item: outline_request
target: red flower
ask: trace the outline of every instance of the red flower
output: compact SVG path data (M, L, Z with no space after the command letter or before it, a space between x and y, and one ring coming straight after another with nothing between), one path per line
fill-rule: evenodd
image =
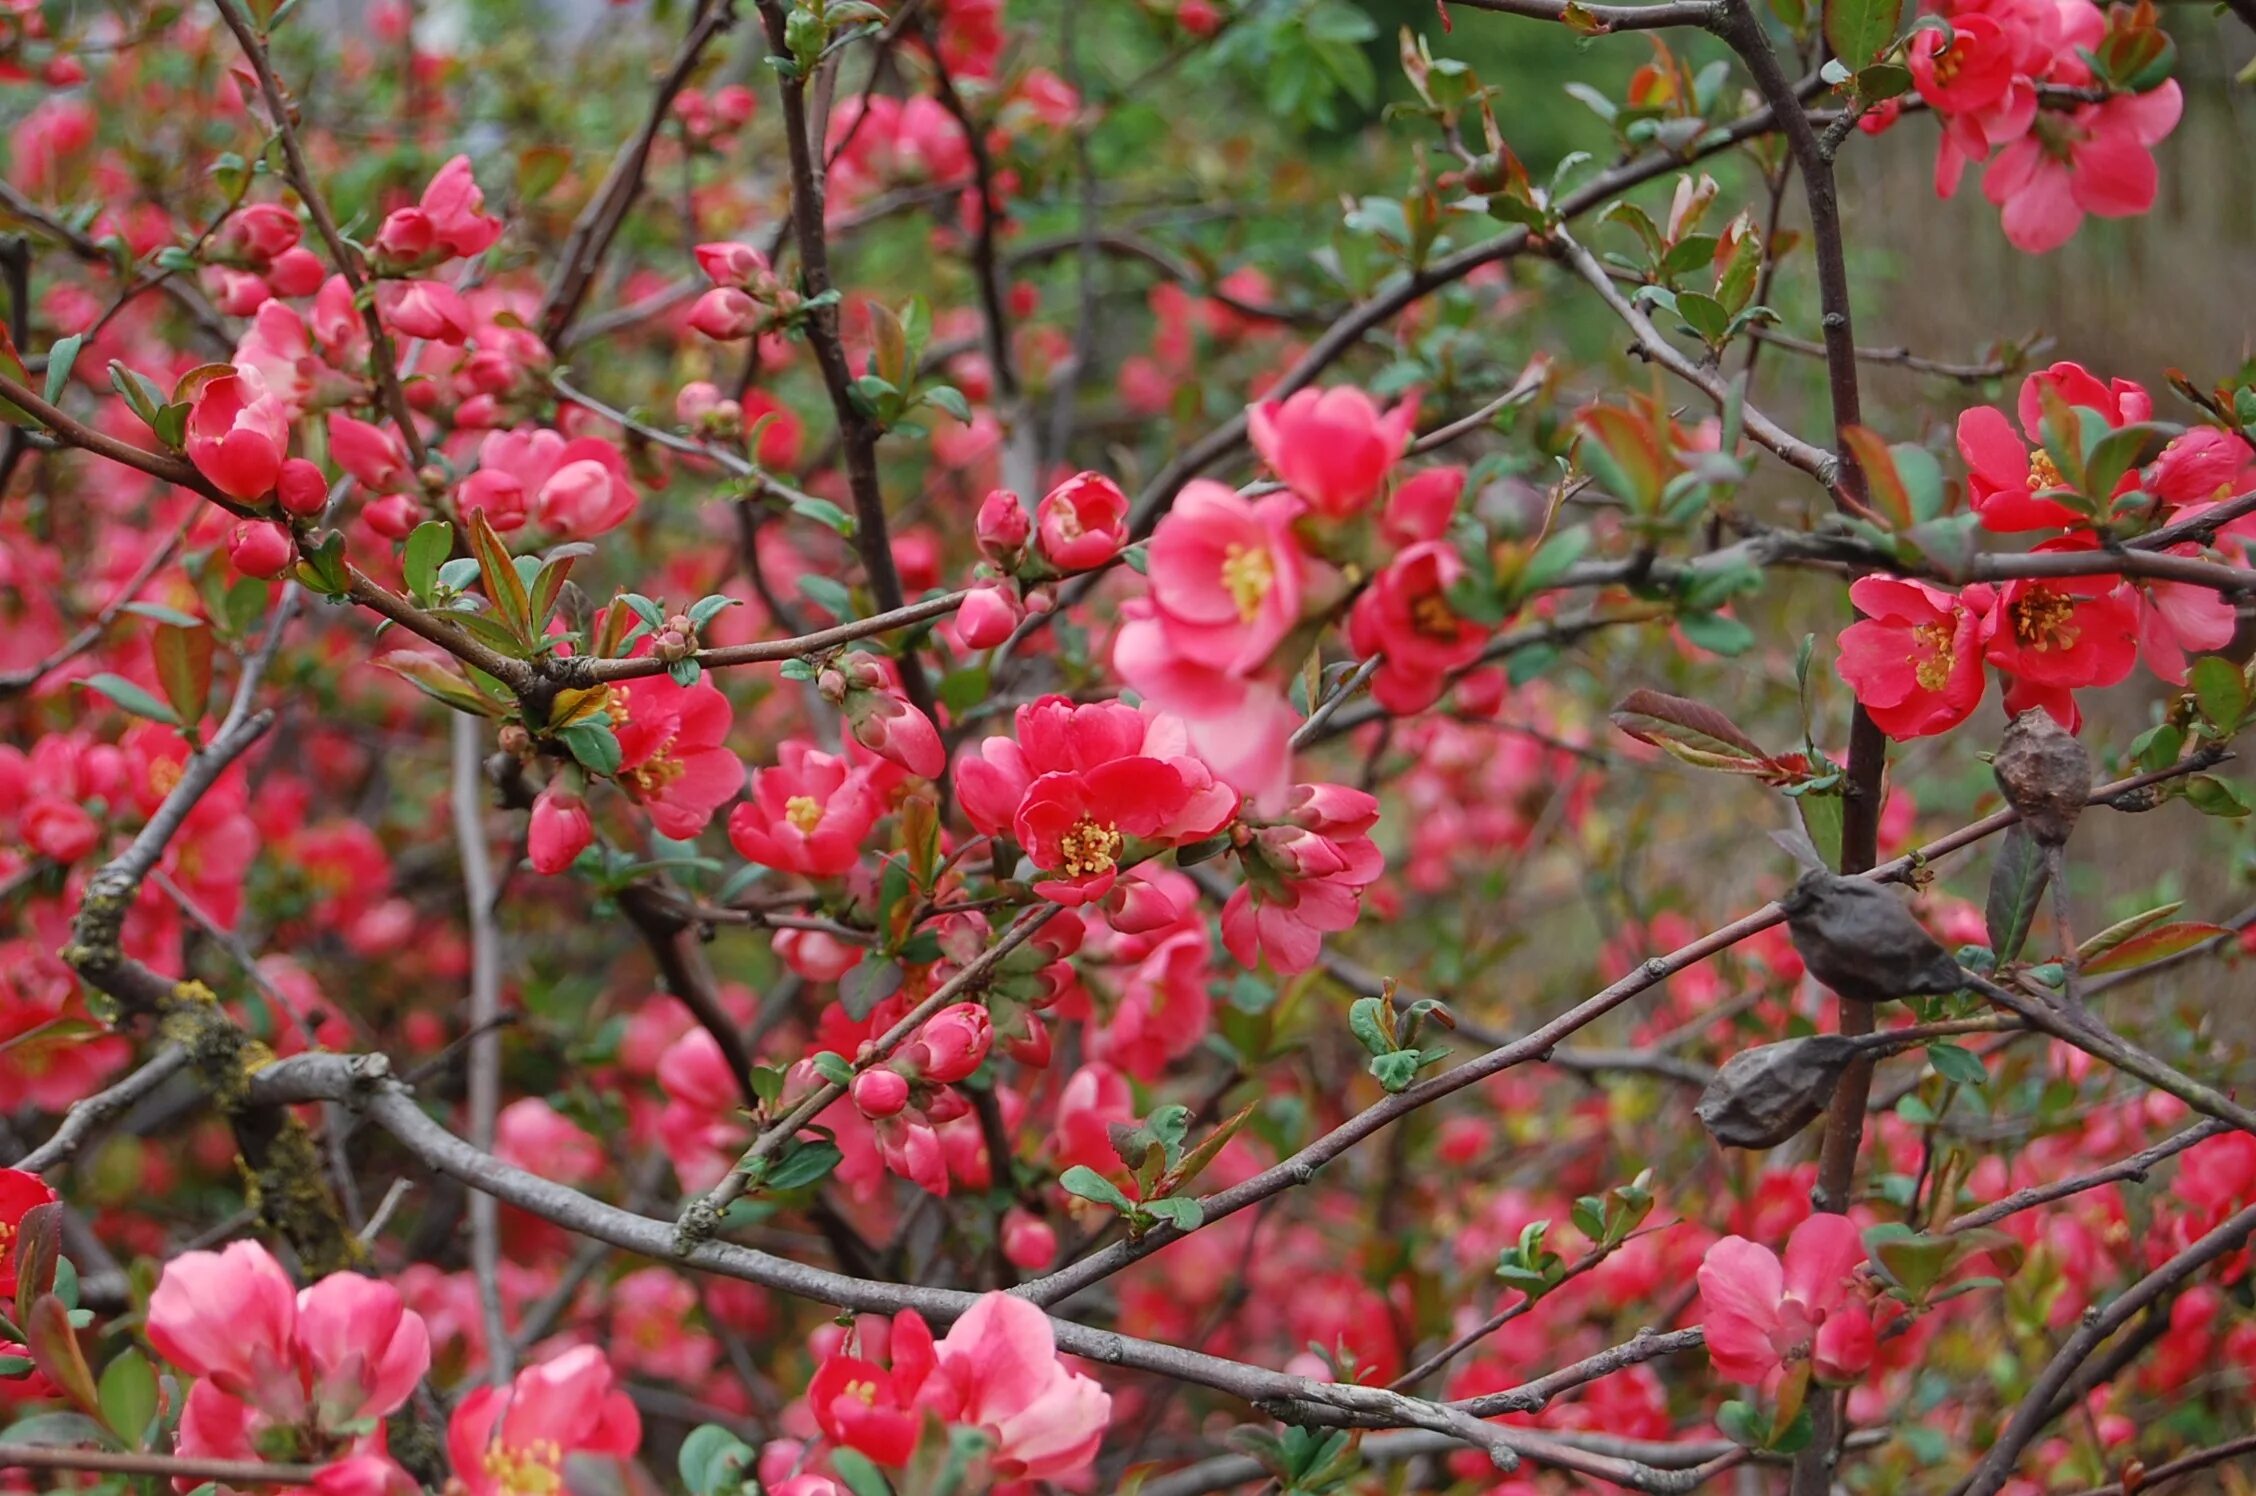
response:
M269 393L256 371L244 370L210 379L196 393L186 425L185 450L192 463L218 490L240 501L260 498L272 488L281 470L289 439L288 415L281 402Z
M1958 423L1958 447L1969 468L1970 504L1990 531L2005 532L2078 528L2087 522L2083 513L2042 495L2067 485L2042 443L2043 392L2050 388L2072 408L2098 413L2112 429L2148 419L2152 402L2142 387L2123 379L2104 386L2080 365L2062 361L2025 379L2016 406L2024 440L1995 407L1977 407L1963 412ZM2114 492L2125 492L2137 485L2137 475L2127 473Z
M1128 499L1111 479L1093 472L1081 472L1066 480L1043 497L1036 509L1035 530L1042 556L1056 571L1068 573L1089 570L1109 562L1128 541Z
M39 1175L11 1168L0 1170L0 1284L15 1285L17 1270L17 1255L22 1219L33 1209L57 1201L58 1195Z
M647 810L660 833L675 839L691 838L703 830L715 811L738 793L744 782L744 765L723 745L733 717L727 699L707 681L685 689L662 676L636 679L613 691L610 708L622 758L616 781Z
M864 773L798 739L780 747L778 765L752 772L749 799L732 812L727 829L731 842L748 861L813 878L839 877L860 858L862 844L881 809Z
M1448 673L1469 666L1477 659L1491 631L1458 615L1448 599L1449 589L1466 574L1466 564L1453 546L1443 541L1425 541L1404 549L1357 600L1349 620L1349 641L1360 656L1384 653L1385 663L1371 682L1374 697L1397 713L1417 711L1440 697Z
M1357 513L1379 495L1391 469L1409 442L1416 414L1416 399L1407 399L1383 414L1367 393L1351 386L1336 386L1326 390L1304 389L1281 401L1271 400L1252 405L1247 414L1249 439L1262 460L1279 479L1326 518L1341 519Z
M1854 582L1849 595L1864 617L1839 635L1837 671L1881 730L1898 741L1941 733L1965 720L1981 700L1985 688L1984 651L1998 623L1995 592L1979 583L1958 594L1917 581L1872 576Z
M1191 804L1192 788L1174 764L1141 756L1117 759L1080 773L1048 773L1033 782L1015 815L1016 836L1045 876L1033 885L1037 894L1073 907L1106 896L1122 868L1149 852L1133 844L1158 838Z
M1988 661L2035 686L2077 689L2113 685L2130 673L2138 654L2139 615L2133 591L2113 576L2010 581L2001 592L1996 629L1987 646Z

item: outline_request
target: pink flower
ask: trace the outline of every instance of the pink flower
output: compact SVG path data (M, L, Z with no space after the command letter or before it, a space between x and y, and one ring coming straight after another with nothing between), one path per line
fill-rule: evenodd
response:
M285 512L298 517L316 517L326 509L330 487L320 468L312 462L301 458L290 458L282 464L275 486L276 499Z
M638 678L613 691L611 713L622 756L617 782L648 811L657 830L669 837L682 840L699 834L719 807L735 796L744 784L744 765L724 746L733 715L727 700L708 680L684 689L662 676Z
M625 1393L615 1387L613 1371L600 1348L581 1345L519 1372L509 1387L477 1387L457 1405L449 1421L447 1444L456 1480L468 1496L512 1496L563 1490L566 1463L576 1456L590 1456L624 1460L632 1456L640 1442L640 1416Z
M1003 1254L1013 1265L1026 1272L1038 1272L1046 1269L1056 1256L1058 1244L1055 1230L1046 1222L1023 1207L1013 1206L1005 1214L1002 1232Z
M812 878L837 878L855 865L881 808L864 773L800 740L788 740L779 748L779 764L752 772L748 799L732 811L727 828L731 844L751 862Z
M1276 476L1326 518L1341 519L1356 513L1378 496L1391 469L1408 444L1416 417L1416 401L1409 398L1383 414L1367 394L1353 386L1336 386L1326 390L1303 389L1282 401L1268 400L1248 408L1248 435L1258 454Z
M2004 149L1987 170L1983 194L2002 208L2002 227L2009 242L2031 254L2053 250L2073 236L2087 213L2103 217L2135 216L2151 209L2159 179L2151 148L2173 131L2182 111L2182 95L2174 79L2145 94L2116 94L2101 102L2080 105L2071 113L2041 112L2027 134Z
M1985 686L1984 652L1998 623L1993 590L1976 583L1957 595L1919 581L1870 576L1851 584L1850 597L1863 616L1839 635L1837 671L1881 730L1899 741L1941 733L1965 720L1980 702Z
M1149 570L1152 603L1169 647L1185 659L1215 669L1243 675L1259 670L1300 618L1305 562L1290 527L1303 508L1293 496L1278 493L1250 502L1223 484L1200 478L1187 483L1151 538Z
M413 480L407 465L406 450L392 433L337 411L328 417L329 448L333 459L366 490L377 495L410 486Z
M338 1432L361 1420L386 1416L404 1403L429 1366L429 1337L421 1317L405 1309L397 1288L356 1274L335 1273L299 1293L263 1245L239 1241L219 1252L192 1252L169 1261L150 1300L147 1329L151 1345L170 1362L276 1422L292 1423L308 1417L320 1428Z
M1464 468L1452 465L1428 468L1397 485L1387 501L1381 520L1381 532L1400 546L1440 539L1446 534L1461 499L1468 474Z
M2190 583L2162 581L2141 584L2135 591L2139 606L2139 642L2142 661L2158 678L2175 685L2185 685L2188 675L2187 653L2219 650L2231 642L2237 627L2237 611L2232 603L2209 588ZM2170 548L2169 554L2198 555L2199 547L2190 543Z
M1853 1381L1870 1363L1873 1341L1869 1312L1849 1299L1851 1273L1867 1256L1858 1230L1845 1216L1821 1213L1810 1216L1789 1236L1784 1263L1769 1249L1733 1235L1710 1246L1697 1273L1703 1325L1712 1362L1720 1374L1742 1383L1761 1384L1793 1362L1808 1358L1822 1381Z
M912 1401L935 1365L930 1329L915 1311L903 1311L890 1322L866 1317L867 1329L858 1330L859 1348L879 1357L890 1351L891 1368L856 1355L836 1354L826 1357L808 1385L807 1402L824 1437L835 1446L853 1449L880 1465L896 1469L907 1464L916 1447L923 1422Z
M638 501L624 458L613 444L600 438L583 437L565 443L556 453L556 465L539 486L533 502L539 522L557 535L577 539L591 538L615 528L634 514Z
M237 500L260 499L272 488L280 472L289 441L288 415L255 371L246 369L207 380L196 393L186 425L185 450L191 462L220 491Z
M910 1088L908 1080L895 1071L880 1068L864 1071L854 1077L850 1090L851 1098L855 1106L864 1116L877 1120L898 1115L906 1106L910 1098Z
M1239 855L1248 879L1227 899L1222 916L1223 941L1235 959L1250 970L1264 954L1278 972L1288 974L1310 969L1318 959L1322 935L1350 928L1359 916L1361 891L1384 871L1384 858L1367 833L1379 816L1378 802L1367 793L1336 785L1298 785L1292 790L1286 821L1260 828Z
M0 1168L0 1283L12 1283L16 1280L20 1225L30 1211L57 1201L60 1196L39 1175L12 1168Z
M475 328L475 318L461 294L448 284L433 280L385 280L376 285L376 303L386 326L403 336L457 346L465 343Z
M534 799L528 830L528 857L535 871L545 875L554 875L567 869L594 839L594 827L587 806L581 798L551 783Z
M484 214L484 196L474 177L469 156L460 153L444 164L431 180L420 199L420 208L429 223L433 240L454 256L467 257L482 253L498 239L504 229L500 220Z
M147 1322L148 1340L160 1355L187 1373L208 1379L231 1396L258 1403L281 1417L294 1418L302 1411L302 1390L296 1383L296 1352L292 1340L296 1324L296 1293L288 1276L261 1244L240 1240L217 1252L190 1252L169 1260L150 1300Z
M1464 561L1451 543L1439 540L1420 542L1402 550L1357 599L1348 619L1351 646L1362 656L1384 653L1385 661L1372 682L1373 695L1393 712L1404 713L1422 709L1438 698L1450 673L1466 668L1478 659L1491 630L1459 616L1447 593L1468 572Z
M1123 624L1114 643L1113 664L1123 679L1154 706L1184 722L1189 747L1222 782L1268 809L1280 802L1291 781L1291 735L1301 720L1279 688L1269 680L1251 679L1198 664L1171 649L1155 608L1148 600L1132 600L1122 608Z
M937 1365L917 1400L950 1423L980 1428L995 1442L989 1458L997 1474L1007 1479L1070 1480L1089 1467L1110 1420L1110 1397L1094 1379L1068 1369L1057 1357L1053 1330L1046 1314L1025 1299L998 1292L984 1295L935 1348Z
M1042 556L1057 571L1067 573L1089 570L1109 562L1127 542L1127 498L1110 478L1092 472L1080 472L1049 491L1037 505L1034 526Z
M608 1162L601 1144L584 1129L539 1097L524 1097L503 1108L496 1119L495 1154L504 1161L547 1178L575 1186L583 1185L603 1174Z

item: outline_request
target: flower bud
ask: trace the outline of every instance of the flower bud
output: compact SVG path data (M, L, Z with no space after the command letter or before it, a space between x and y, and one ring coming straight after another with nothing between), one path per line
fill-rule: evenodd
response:
M290 566L295 554L294 543L288 531L269 521L251 520L237 524L229 536L227 546L230 562L246 577L271 578L279 575Z
M887 1069L872 1069L855 1076L850 1089L851 1099L859 1111L873 1120L895 1116L907 1106L910 1093L909 1082L898 1073Z
M306 458L289 458L282 464L275 486L276 497L284 511L295 516L308 517L318 516L326 507L328 496L328 483L318 466Z
M1019 495L1005 489L996 489L989 492L979 508L975 522L975 537L982 556L1007 571L1014 566L1022 553L1031 532L1031 522Z
M536 872L551 876L567 869L593 840L593 823L587 807L580 797L551 784L535 799L528 831L528 858Z
M1038 1272L1048 1267L1055 1257L1057 1249L1056 1233L1048 1224L1022 1207L1012 1207L1005 1215L1002 1228L1002 1249L1005 1257L1021 1271Z
M984 1061L993 1043L992 1021L984 1007L975 1002L964 1002L945 1007L928 1020L918 1034L919 1064L923 1078L938 1085L960 1081L975 1072Z
M1004 1046L1006 1054L1015 1061L1031 1069L1047 1068L1052 1056L1051 1033L1037 1013L1027 1012L1022 1017L1024 1032L1008 1039Z
M971 649L984 650L998 647L1008 640L1020 621L1021 612L1008 588L998 584L987 584L973 589L961 605L957 617L957 629L965 645Z

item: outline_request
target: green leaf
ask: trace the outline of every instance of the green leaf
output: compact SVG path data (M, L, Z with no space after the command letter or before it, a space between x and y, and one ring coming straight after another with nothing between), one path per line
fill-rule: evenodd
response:
M850 593L846 586L834 578L818 574L810 574L798 578L800 594L806 599L822 609L834 619L845 622L855 615Z
M127 1348L105 1367L98 1386L98 1399L104 1421L130 1448L143 1448L159 1402L157 1379L149 1362L136 1348Z
M1388 1021L1387 1002L1381 997L1367 996L1356 999L1351 1005L1349 1019L1351 1031L1367 1052L1374 1056L1392 1053L1396 1048Z
M428 520L417 526L406 541L403 562L403 576L411 595L418 601L428 604L440 577L440 569L450 556L453 545L453 528L443 520Z
M477 560L488 598L504 627L528 648L536 641L529 594L505 543L493 528L482 509L472 512L466 523L472 550Z
M1688 642L1717 655L1734 658L1752 648L1756 641L1752 630L1739 620L1717 613L1692 613L1681 616L1678 621L1679 630Z
M1133 1213L1136 1207L1132 1201L1108 1179L1087 1165L1072 1165L1060 1175L1059 1184L1070 1194L1108 1206L1125 1215Z
M723 1491L733 1491L754 1469L757 1457L755 1451L726 1429L718 1425L706 1424L692 1430L677 1452L677 1469L686 1488L695 1496L716 1496Z
M72 1412L46 1412L24 1417L0 1432L0 1442L29 1445L46 1448L66 1448L87 1446L112 1447L115 1442L101 1424L84 1414Z
M157 626L152 637L153 667L177 720L187 725L201 722L212 684L215 641L211 630L199 621L190 626L167 623Z
M2184 791L2186 799L2205 815L2236 819L2250 815L2251 806L2240 789L2226 781L2210 775L2196 775L2186 782Z
M2109 926L2081 942L2076 953L2081 970L2090 971L2090 964L2116 948L2131 937L2168 919L2183 907L2183 901L2172 901L2141 912Z
M1146 1213L1170 1224L1180 1231L1195 1231L1203 1222L1203 1208L1197 1199L1184 1197L1170 1197L1146 1202L1143 1208Z
M617 739L608 725L591 721L579 721L559 731L556 736L578 762L592 772L607 777L617 774L623 760L623 754Z
M845 1484L853 1496L893 1496L892 1487L876 1465L866 1456L846 1444L831 1447L827 1454L834 1475Z
M921 398L926 403L937 407L961 422L970 423L972 419L971 407L962 393L950 384L933 385L923 392Z
M765 1188L781 1191L812 1184L828 1176L843 1159L842 1149L827 1140L804 1141L770 1167L762 1181Z
M2027 938L2047 883L2045 852L2022 825L2011 826L2000 845L1992 873L1985 910L1986 929L1997 961L2003 963L2017 958Z
M73 335L59 340L50 347L45 375L44 397L49 404L59 403L77 356L84 342L84 335Z
M1824 32L1832 51L1852 72L1860 70L1877 59L1896 37L1902 0L1826 0L1824 7Z
M89 678L82 684L104 696L129 713L177 727L184 726L183 720L171 707L138 685L116 674L102 673Z
M2246 679L2241 669L2225 658L2213 655L2201 658L2191 668L2189 682L2204 717L2219 728L2228 732L2237 727L2247 712L2250 696Z
M70 1319L70 1310L60 1297L50 1293L41 1296L33 1303L24 1326L28 1349L40 1370L83 1410L91 1414L100 1410L95 1384Z
M813 1065L818 1074L829 1083L843 1087L849 1085L853 1078L852 1068L843 1057L832 1051L825 1050L814 1056Z
M2110 498L2124 476L2154 460L2176 434L2173 428L2159 423L2134 423L2110 430L2090 443L2084 454L2084 492L2092 499L2103 502Z
M1677 312L1694 332L1712 347L1720 344L1725 340L1730 328L1730 314L1720 302L1702 293L1686 291L1677 296Z
M1954 1043L1939 1041L1927 1045L1927 1059L1937 1073L1950 1082L1964 1086L1980 1088L1988 1081L1988 1073L1980 1058L1970 1051Z
M810 495L795 495L789 501L789 507L795 514L825 526L843 537L851 537L855 528L855 522L850 514L834 502Z

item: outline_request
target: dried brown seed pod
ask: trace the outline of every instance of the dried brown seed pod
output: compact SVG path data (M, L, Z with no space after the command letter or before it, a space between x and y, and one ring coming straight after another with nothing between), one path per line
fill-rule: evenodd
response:
M2010 805L2020 813L2033 838L2043 847L2059 847L2067 841L2086 804L2092 784L2092 765L2087 749L2043 708L2020 712L2007 729L1992 763L1995 779Z
M1694 1110L1719 1145L1745 1149L1768 1149L1791 1139L1826 1109L1844 1070L1860 1048L1855 1041L1837 1034L1823 1034L1754 1047L1730 1058L1709 1083Z
M1814 870L1803 875L1779 902L1788 917L1790 940L1813 976L1844 998L1870 1003L1918 995L1950 993L1964 985L1963 974L1955 960L1927 931L1900 898L1879 883Z

